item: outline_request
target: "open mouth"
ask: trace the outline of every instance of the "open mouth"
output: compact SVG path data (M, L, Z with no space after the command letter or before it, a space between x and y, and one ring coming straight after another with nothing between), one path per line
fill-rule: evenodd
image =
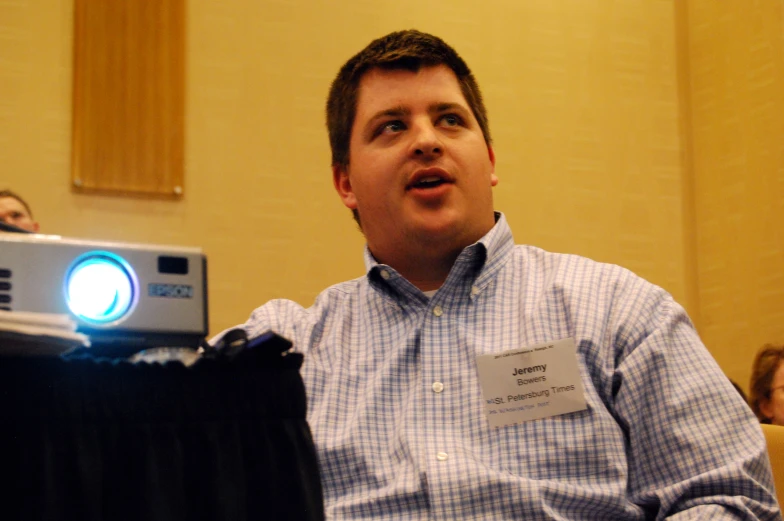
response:
M426 169L423 169L415 173L406 187L407 190L415 189L420 190L425 190L437 188L443 185L454 183L454 180L448 172L440 168L430 168Z
M410 185L410 188L419 188L423 189L432 188L439 186L447 182L446 180L441 177L437 176L428 176L420 179Z

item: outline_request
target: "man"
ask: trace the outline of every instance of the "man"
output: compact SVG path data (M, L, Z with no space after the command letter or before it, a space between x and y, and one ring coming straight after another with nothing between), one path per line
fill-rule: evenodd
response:
M308 419L318 452L328 518L353 519L779 519L763 437L756 422L700 341L683 309L665 292L621 268L514 244L505 216L493 210L492 189L498 182L486 113L477 84L463 60L441 39L415 31L402 31L379 38L345 64L332 84L327 105L334 185L344 204L353 212L366 238L366 276L327 288L308 310L289 300L272 301L254 311L244 328L251 337L271 329L288 338L306 355L302 370L309 401Z
M6 223L30 232L37 233L39 229L39 224L33 220L32 213L29 206L20 196L9 190L2 190L0 193L0 220Z

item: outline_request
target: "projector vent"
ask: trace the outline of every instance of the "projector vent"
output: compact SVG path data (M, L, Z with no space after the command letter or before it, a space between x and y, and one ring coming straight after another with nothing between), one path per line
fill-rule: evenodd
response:
M11 291L12 290L11 277L12 273L10 269L0 268L0 310L11 311L12 296Z

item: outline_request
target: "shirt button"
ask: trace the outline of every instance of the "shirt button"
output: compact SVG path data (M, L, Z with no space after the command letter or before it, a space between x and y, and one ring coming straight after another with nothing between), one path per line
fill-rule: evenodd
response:
M445 452L438 452L436 455L436 459L439 461L446 461L448 458L448 454Z
M441 317L443 313L443 309L439 306L438 305L433 308L433 314L437 317Z
M390 276L389 272L386 270L381 270L380 272L380 276L385 280L389 280Z
M476 296L478 295L480 291L478 287L474 286L471 289L471 294L472 296Z
M436 393L440 393L443 391L444 387L443 383L437 381L432 384L432 390Z

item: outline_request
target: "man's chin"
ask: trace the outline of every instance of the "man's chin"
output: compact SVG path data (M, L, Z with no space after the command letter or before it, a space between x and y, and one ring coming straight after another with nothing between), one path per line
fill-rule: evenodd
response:
M472 242L464 245L461 243L467 241L465 225L460 220L444 218L425 219L418 222L414 228L417 238L420 243L429 244L436 248L439 245L448 245L451 249L457 247L464 247Z

